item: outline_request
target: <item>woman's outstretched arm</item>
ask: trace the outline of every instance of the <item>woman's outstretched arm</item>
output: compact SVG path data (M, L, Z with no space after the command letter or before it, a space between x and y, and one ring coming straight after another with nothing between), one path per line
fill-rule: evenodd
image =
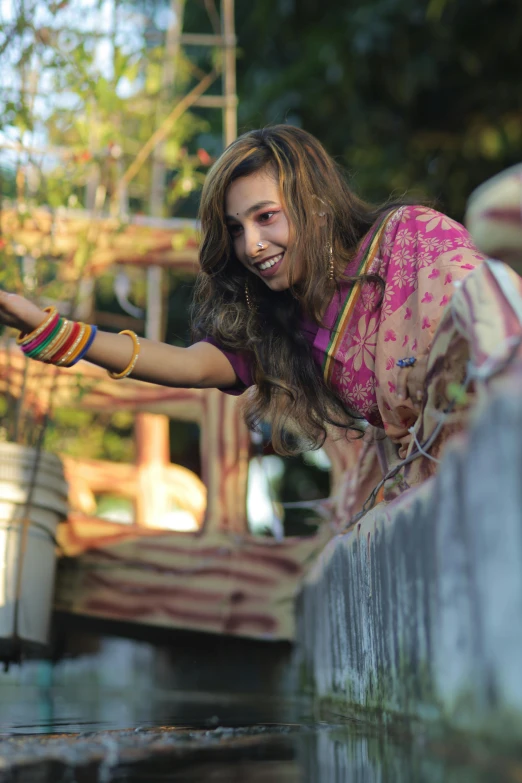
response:
M237 382L236 374L226 356L217 348L209 343L199 342L187 348L183 348L140 338L140 352L135 366L131 374L132 378L165 386L188 388L225 388L234 386ZM113 372L120 372L128 366L133 353L133 344L128 336L98 331L91 347L85 357L86 360Z
M232 366L224 354L210 343L200 342L188 348L182 348L140 338L140 352L132 374L133 378L166 386L186 388L228 388L237 384L237 377ZM110 371L118 373L127 367L133 354L133 343L127 335L121 335L98 331L91 347L85 357L90 362ZM0 322L23 331L31 331L46 319L47 313L28 300L20 296L0 291Z

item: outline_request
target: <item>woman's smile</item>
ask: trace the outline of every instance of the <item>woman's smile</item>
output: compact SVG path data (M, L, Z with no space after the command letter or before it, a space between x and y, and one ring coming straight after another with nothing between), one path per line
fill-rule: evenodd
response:
M265 260L258 262L256 261L254 264L255 268L259 273L263 277L269 277L277 273L278 270L284 257L284 252L282 252Z

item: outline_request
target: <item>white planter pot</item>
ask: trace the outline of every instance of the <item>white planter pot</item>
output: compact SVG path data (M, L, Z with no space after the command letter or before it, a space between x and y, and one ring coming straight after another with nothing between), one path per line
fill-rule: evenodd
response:
M68 486L65 480L61 460L55 455L45 452L41 452L30 508L26 507L36 456L36 449L9 443L0 443L0 659L9 660L23 652L47 645L54 586L56 556L54 538L58 522L66 517ZM28 521L24 532L24 518Z

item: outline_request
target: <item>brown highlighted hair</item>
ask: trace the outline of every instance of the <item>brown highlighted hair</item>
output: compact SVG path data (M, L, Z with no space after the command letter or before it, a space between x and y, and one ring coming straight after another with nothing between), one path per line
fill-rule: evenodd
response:
M328 426L357 428L354 415L326 384L300 327L303 312L319 324L340 280L359 243L380 214L396 205L370 206L353 193L336 163L312 135L294 126L277 125L243 134L226 149L210 170L203 189L200 211L202 234L200 265L193 310L193 335L196 340L208 335L226 349L248 354L252 362L255 387L246 397L245 410L247 423L254 428L263 420L271 421L273 449L282 454L292 454L308 448L319 448L325 440ZM237 260L225 219L225 198L227 189L233 181L261 171L268 171L279 185L282 201L291 229L291 246L286 249L290 280L295 256L299 254L303 271L299 284L281 292L272 291ZM331 242L335 269L334 281L329 281L329 255L325 248ZM249 311L245 298L245 284L247 280L251 299L256 307ZM326 213L323 222L313 218L319 212ZM373 278L374 284L382 286L382 280Z

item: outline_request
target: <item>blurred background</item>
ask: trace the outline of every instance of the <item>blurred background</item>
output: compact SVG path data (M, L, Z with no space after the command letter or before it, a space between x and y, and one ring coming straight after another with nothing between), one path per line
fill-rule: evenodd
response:
M240 0L235 5L205 0L0 0L0 184L1 188L0 285L43 301L69 301L76 312L110 331L131 328L145 334L151 280L146 266L109 252L91 277L93 242L88 215L112 220L105 246L110 250L130 224L168 231L168 252L181 254L194 245L199 194L207 170L236 130L240 132L271 123L291 123L314 133L349 174L354 188L369 200L379 201L408 191L460 220L472 188L502 169L522 159L522 4L515 0ZM271 453L268 430L253 443L249 488L249 521L252 532L276 535L313 532L315 528L301 508L282 510L281 502L306 502L329 495L329 463L322 451L286 461ZM128 463L135 461L134 416L123 411L101 412L56 407L44 433L44 448L72 457ZM175 345L189 345L189 313L194 271L186 266L165 263L155 285L159 304L155 335ZM170 460L200 475L199 426L192 422L170 421ZM19 403L5 395L0 398L0 434L4 439L33 444L35 427L19 418ZM134 522L132 501L105 491L96 495L96 516L126 523ZM222 34L225 14L232 14L238 48L215 49L208 38ZM157 236L152 246L140 238L134 240L133 254L162 253ZM31 221L44 225L37 239L25 237L22 228ZM68 250L55 251L54 236L75 236Z
M368 199L383 200L392 192L413 191L461 221L470 190L504 167L520 161L522 148L522 93L519 86L522 63L522 5L516 0L328 0L268 0L236 6L240 53L238 61L239 119L241 128L284 121L300 125L319 137L329 150L350 173L359 192Z

